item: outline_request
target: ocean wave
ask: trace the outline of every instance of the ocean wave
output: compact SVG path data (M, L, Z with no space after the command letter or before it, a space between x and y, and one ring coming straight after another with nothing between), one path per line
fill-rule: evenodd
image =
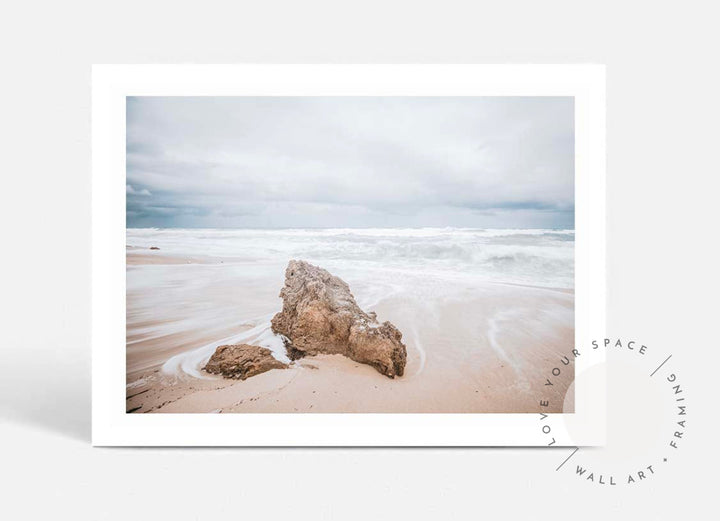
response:
M574 274L574 230L512 229L501 230L458 228L427 228L411 229L397 228L355 229L340 228L336 229L236 230L190 229L127 229L127 245L148 249L153 246L160 249L159 253L224 257L264 263L284 263L293 258L301 258L324 265L332 265L340 270L351 265L373 268L416 271L432 270L438 275L463 273L469 276L502 281L561 287L572 287Z

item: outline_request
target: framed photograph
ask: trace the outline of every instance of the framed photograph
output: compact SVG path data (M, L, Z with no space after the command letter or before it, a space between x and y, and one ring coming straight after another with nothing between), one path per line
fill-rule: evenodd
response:
M601 358L576 356L594 339L604 337L605 315L605 71L598 65L99 65L93 67L92 104L93 173L93 441L94 445L351 446L491 446L598 445L604 442L604 383ZM549 431L541 421L547 414L562 417Z

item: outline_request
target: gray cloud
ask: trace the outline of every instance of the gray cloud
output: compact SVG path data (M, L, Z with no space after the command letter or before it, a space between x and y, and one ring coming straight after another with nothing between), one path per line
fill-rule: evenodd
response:
M127 102L127 225L133 227L344 227L399 226L574 227L574 114L572 98L546 97L439 98L397 97L250 98L232 97L132 97Z
M132 185L128 184L126 186L126 194L133 195L146 196L150 196L153 194L146 188L144 188L140 190L136 190Z

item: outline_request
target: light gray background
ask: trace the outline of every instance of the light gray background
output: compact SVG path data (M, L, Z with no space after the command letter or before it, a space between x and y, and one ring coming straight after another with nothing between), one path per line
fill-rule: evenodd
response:
M586 519L669 519L716 508L718 347L717 342L717 144L718 98L716 13L711 2L476 2L367 1L350 5L335 1L275 2L175 2L25 2L6 7L0 20L2 180L0 197L2 231L0 387L0 508L7 519L224 519L259 516L286 519L469 518L565 519L579 515ZM560 452L537 450L387 450L97 449L90 448L90 276L90 68L92 63L189 63L270 62L606 63L608 114L608 316L611 335L636 338L671 353L692 397L687 440L668 472L636 488L601 488L554 474Z

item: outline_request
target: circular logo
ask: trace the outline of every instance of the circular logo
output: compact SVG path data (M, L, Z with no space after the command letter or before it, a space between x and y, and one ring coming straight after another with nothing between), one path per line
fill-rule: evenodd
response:
M665 472L685 442L688 413L688 406L685 386L674 366L673 354L666 353L655 356L654 351L641 342L618 338L604 338L567 353L548 369L544 386L547 391L539 398L541 407L559 409L550 401L560 399L552 392L553 380L565 371L574 370L576 361L581 357L595 358L595 363L583 363L586 369L575 375L574 382L565 394L562 411L574 411L575 383L581 381L586 388L595 388L604 381L607 389L605 400L600 396L590 409L592 413L579 409L573 414L540 414L540 428L550 448L558 444L552 432L565 431L573 438L580 439L580 432L606 428L606 440L602 447L573 446L559 458L554 470L558 473L586 483L602 486L635 486L656 478ZM603 408L605 413L605 427L602 421Z

